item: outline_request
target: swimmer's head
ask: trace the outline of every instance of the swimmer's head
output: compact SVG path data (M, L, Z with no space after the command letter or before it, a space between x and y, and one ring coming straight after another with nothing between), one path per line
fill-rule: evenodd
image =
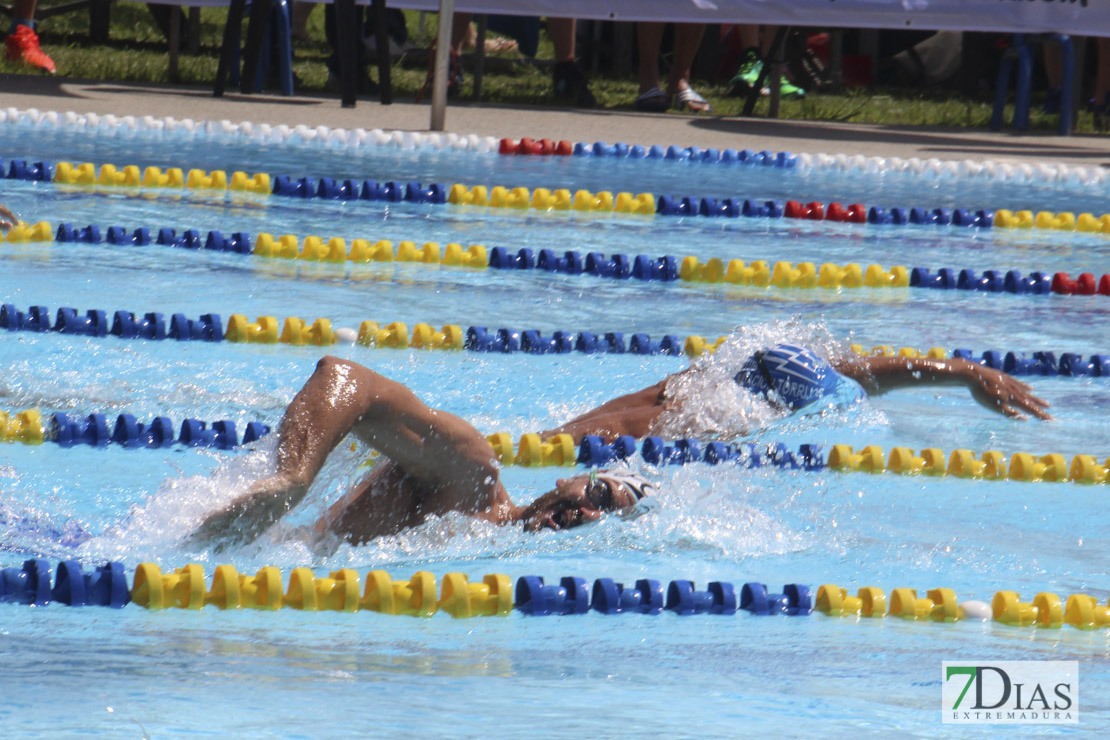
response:
M835 391L840 376L831 366L807 349L795 345L781 344L768 349L756 352L742 367L735 377L736 382L756 394L763 394L773 402L778 402L791 409L799 409Z
M541 496L526 509L522 517L524 528L528 531L538 531L545 528L556 529L565 529L598 520L604 513L628 510L642 499L655 494L657 489L654 484L641 476L627 471L616 471L604 470L557 480L555 489Z

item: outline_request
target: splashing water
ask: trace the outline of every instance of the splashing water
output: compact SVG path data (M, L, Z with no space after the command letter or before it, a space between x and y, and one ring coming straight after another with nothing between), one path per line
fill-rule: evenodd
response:
M673 400L660 416L653 431L664 438L730 439L751 434L788 416L789 412L775 407L736 383L734 377L744 363L758 350L781 343L791 343L811 348L820 355L827 358L844 354L845 348L833 338L822 323L804 323L800 316L781 321L774 321L754 326L739 327L711 354L705 354L693 361L689 371L671 377L667 385L667 396Z
M337 446L303 502L255 542L238 548L233 555L237 563L309 562L320 568L481 559L533 559L564 552L567 556L621 552L670 556L691 552L710 560L781 554L807 549L816 543L806 530L806 513L791 509L796 492L784 494L781 486L770 486L766 474L736 468L656 469L641 462L632 466L663 485L644 515L633 518L612 517L572 532L527 534L516 527L500 527L459 514L431 517L422 525L359 547L333 540L313 543L304 529L368 472L369 447L348 440ZM664 437L731 438L769 428L800 433L828 423L827 419L793 419L736 384L732 376L754 350L783 341L802 344L829 358L845 351L823 326L796 318L737 329L714 353L694 360L689 371L672 377L667 390L679 403L666 411L657 426ZM209 474L167 478L147 500L132 506L126 517L101 534L77 543L77 552L91 560L149 558L186 552L201 562L226 559L228 555L192 551L184 539L210 513L225 506L248 489L252 481L273 473L277 435L270 435L247 454L221 461ZM550 489L560 473L507 469L502 474L514 500L523 504Z

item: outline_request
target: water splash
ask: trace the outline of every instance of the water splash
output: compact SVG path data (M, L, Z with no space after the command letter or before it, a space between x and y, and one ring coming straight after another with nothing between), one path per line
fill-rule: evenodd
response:
M751 434L786 417L788 412L774 407L736 383L733 378L743 364L757 350L780 343L790 343L808 347L826 358L842 354L846 349L832 337L822 322L806 323L800 316L781 321L773 321L753 326L738 327L714 353L702 355L692 362L689 371L671 376L667 386L667 396L672 399L656 423L654 433L667 438L730 439Z

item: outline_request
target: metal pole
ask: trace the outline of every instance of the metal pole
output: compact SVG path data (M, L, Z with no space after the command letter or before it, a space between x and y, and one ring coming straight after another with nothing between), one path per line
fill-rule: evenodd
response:
M445 118L446 114L448 71L450 58L454 0L440 0L436 53L433 82L430 130L435 131L445 131Z

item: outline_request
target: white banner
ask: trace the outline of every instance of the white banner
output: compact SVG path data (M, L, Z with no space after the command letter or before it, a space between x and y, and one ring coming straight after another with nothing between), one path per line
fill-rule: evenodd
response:
M1055 32L1089 36L1110 36L1110 0L455 0L455 10L508 15L548 16L621 21L645 20L720 23L750 23L816 27L867 28L1012 32ZM439 0L387 0L389 6L432 11L438 11Z

